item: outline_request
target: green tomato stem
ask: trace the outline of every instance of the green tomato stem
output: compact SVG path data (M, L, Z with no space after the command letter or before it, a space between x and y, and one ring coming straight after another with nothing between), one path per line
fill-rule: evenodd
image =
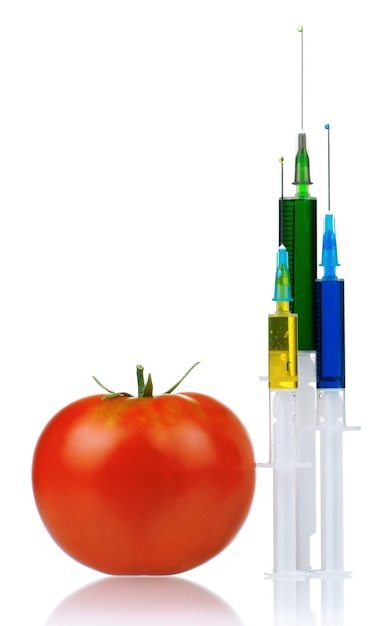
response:
M144 373L144 367L141 365L137 365L136 368L137 377L138 389L138 397L143 397L145 388Z

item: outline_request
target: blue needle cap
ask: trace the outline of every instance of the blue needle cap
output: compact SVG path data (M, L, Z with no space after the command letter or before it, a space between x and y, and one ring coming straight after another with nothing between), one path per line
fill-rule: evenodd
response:
M320 266L324 267L324 277L329 279L336 278L335 268L339 265L338 260L334 218L332 214L325 215L322 254L322 261Z
M280 245L277 255L277 265L275 283L275 289L273 301L280 302L289 302L293 300L291 293L288 259L288 252L284 245Z

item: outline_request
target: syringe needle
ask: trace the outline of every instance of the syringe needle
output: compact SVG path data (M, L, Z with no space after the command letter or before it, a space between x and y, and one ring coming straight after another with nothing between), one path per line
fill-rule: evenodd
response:
M279 160L279 161L281 165L281 198L285 197L284 196L284 176L283 172L284 168L284 159L282 155Z
M303 57L304 53L303 34L303 26L299 26L297 30L301 35L301 132L303 132L304 126L304 62Z
M330 213L330 125L326 123L325 128L328 132L328 210Z
M281 167L281 195L279 203L279 226L280 224L279 233L279 237L278 246L284 239L284 159L282 155L279 160Z

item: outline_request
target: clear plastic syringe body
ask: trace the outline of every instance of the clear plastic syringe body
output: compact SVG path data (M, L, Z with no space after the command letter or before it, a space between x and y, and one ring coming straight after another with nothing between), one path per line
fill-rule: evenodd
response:
M278 250L274 300L276 304L276 313L268 315L268 330L269 334L268 349L268 362L270 433L270 465L273 469L274 566L272 576L277 577L297 576L296 566L296 411L298 378L297 373L297 315L290 312L289 305L291 294L288 266L288 253L283 245Z
M343 484L343 433L345 429L345 390L333 388L319 388L317 399L318 420L320 433L320 474L321 496L321 571L330 574L344 574L344 527Z
M273 573L277 576L287 576L296 575L296 430L295 426L296 406L296 389L270 389L271 451L271 463L273 467L273 533L274 537L273 562Z

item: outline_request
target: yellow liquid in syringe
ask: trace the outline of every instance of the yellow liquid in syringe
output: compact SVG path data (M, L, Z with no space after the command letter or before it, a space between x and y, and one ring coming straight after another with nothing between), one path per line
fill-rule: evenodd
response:
M297 388L298 383L297 362L297 315L290 313L284 314L278 313L269 315L268 319L269 325L269 389L275 389L284 388L288 389Z

